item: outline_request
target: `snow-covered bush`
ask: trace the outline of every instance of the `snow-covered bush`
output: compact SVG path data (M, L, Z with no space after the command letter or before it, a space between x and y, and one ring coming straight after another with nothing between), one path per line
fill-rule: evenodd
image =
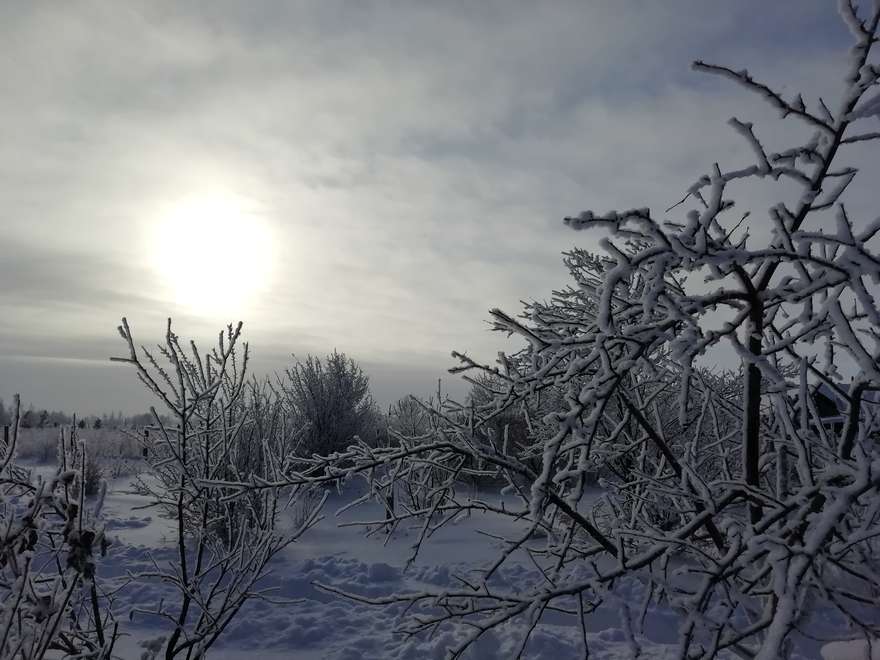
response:
M104 478L104 468L97 456L92 453L87 453L82 475L84 492L86 496L93 496L99 494Z
M341 450L348 446L356 435L368 441L375 438L380 428L380 416L370 393L368 377L354 360L341 353L335 351L324 358L309 355L286 369L279 383L291 416L304 430L297 449L307 455L314 452L327 453Z
M82 428L81 437L87 443L89 456L111 459L124 458L133 459L142 457L138 440L126 431L105 429L95 430ZM20 429L19 434L17 454L19 459L30 460L39 464L54 464L57 458L58 439L61 427ZM65 423L62 427L69 426Z
M430 427L430 414L416 398L410 395L399 400L390 406L386 418L388 430L409 437L419 436L429 431Z
M390 447L357 446L303 466L288 465L287 484L365 474L381 498L402 481L423 489L418 508L389 511L388 528L420 519L416 548L439 527L474 508L528 523L479 577L462 577L462 587L360 600L408 605L401 630L416 635L456 621L468 632L450 653L454 658L490 629L518 624L523 646L547 614L583 619L626 578L641 580L646 598L622 609L633 632L651 605L662 604L681 614L678 658L738 657L771 660L791 656L797 637L824 619L824 630L840 638L880 635L877 601L880 587L880 459L876 399L866 394L880 389L880 311L874 297L880 277L879 220L856 218L842 201L858 170L841 162L855 144L875 145L880 133L864 127L880 113L880 69L873 54L880 24L880 4L862 13L848 0L839 9L855 40L841 98L829 107L822 99L786 98L746 72L696 61L694 69L734 81L807 130L804 142L770 150L750 123L734 118L728 123L750 147L756 161L728 171L715 163L662 218L645 207L600 214L588 211L565 220L573 229L603 232L601 255L576 250L565 257L576 282L547 303L527 305L521 320L493 309L495 329L521 337L526 347L516 355L500 355L497 365L482 365L460 354L459 371L489 374L495 394L482 406L437 404L430 437L401 438ZM528 410L543 392L554 393L559 405L521 442L492 426L499 415ZM493 586L492 577L514 552L526 550L540 569L544 582L508 591ZM460 485L462 475L502 477L516 504L475 501ZM732 194L749 195L750 185L777 186L779 202L762 216L736 212ZM813 392L822 384L842 401L843 426L836 432L817 411ZM720 375L713 363L721 346L733 351L740 364L733 377ZM591 474L602 473L605 495L594 508L587 494Z
M9 446L0 446L0 658L37 660L47 657L70 657L109 660L117 637L117 627L110 614L107 599L98 586L96 560L107 548L100 517L102 497L87 507L84 479L88 463L85 444L76 440L74 427L60 432L59 445L60 463L55 474L47 478L34 478L31 472L15 464L20 418L18 400L16 395Z
M248 600L267 596L266 585L257 587L268 574L272 558L315 523L324 498L311 498L310 489L297 486L285 490L272 484L281 476L278 470L287 448L294 440L267 388L247 379L248 345L239 346L242 324L220 333L217 347L203 354L192 341L185 351L169 320L164 343L159 346L157 355L143 347L138 350L126 319L118 329L128 349L128 356L112 359L132 365L142 383L160 400L174 425L165 424L156 409L152 409L155 425L147 440L149 473L138 481L140 490L176 524L176 560L147 574L132 575L132 580L156 580L175 587L179 598L172 602L162 601L140 612L168 621L171 626L164 640L164 657L203 657ZM304 493L308 509L297 529L284 529L277 525L280 512ZM225 485L229 482L248 483L254 487L244 494Z
M55 428L33 429L20 429L17 446L17 455L19 459L32 460L37 463L42 464L54 463L57 457L59 429Z

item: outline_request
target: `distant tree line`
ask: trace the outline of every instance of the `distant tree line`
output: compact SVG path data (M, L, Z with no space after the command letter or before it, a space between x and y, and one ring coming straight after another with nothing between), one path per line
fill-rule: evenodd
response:
M124 415L121 411L102 415L79 415L62 411L43 409L38 408L31 404L21 412L20 426L25 429L36 428L55 428L74 424L81 429L89 428L94 429L108 428L109 429L136 428L153 423L153 415L148 412L132 415ZM0 426L11 425L13 416L13 409L0 398Z

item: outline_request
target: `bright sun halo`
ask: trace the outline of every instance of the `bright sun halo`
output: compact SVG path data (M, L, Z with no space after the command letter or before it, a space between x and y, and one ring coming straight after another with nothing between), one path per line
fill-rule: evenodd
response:
M265 222L234 197L206 196L186 199L169 206L158 223L154 244L155 265L164 285L177 304L196 314L224 316L239 314L253 303L256 297L268 286L272 267L272 242Z

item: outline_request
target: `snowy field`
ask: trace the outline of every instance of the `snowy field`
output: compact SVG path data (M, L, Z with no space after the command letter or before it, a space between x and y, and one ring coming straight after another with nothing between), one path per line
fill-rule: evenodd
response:
M218 658L244 658L244 653L259 648L263 658L393 658L400 659L443 658L456 639L451 631L440 631L431 639L404 639L394 634L397 609L347 601L318 589L316 582L371 597L432 587L461 586L454 576L466 576L476 568L494 560L501 543L482 533L499 535L511 532L478 514L439 531L407 572L403 572L413 538L403 531L385 544L384 537L364 538L363 528L338 526L379 513L378 507L362 507L357 514L347 513L337 517L332 514L350 500L336 494L327 501L325 518L277 562L273 577L266 586L274 588L273 599L301 601L287 605L250 602L210 656ZM119 541L104 568L108 575L148 569L150 562L173 558L173 550L163 544L174 537L168 522L131 509L139 504L137 497L116 492L108 500L108 516L121 520L110 533ZM605 607L593 616L589 644L594 657L629 658L629 648L616 613ZM528 657L575 658L579 628L561 621L538 632L529 647ZM507 635L489 633L472 648L469 658L508 658L514 654L519 630L509 630ZM526 557L515 557L510 566L499 571L498 588L510 588L539 578ZM119 602L120 608L143 609L171 594L154 585L132 586ZM155 637L159 629L149 615L136 614L127 631L131 636L120 649L127 658L136 642ZM654 641L671 643L674 639L674 619L659 616L650 631ZM664 645L643 645L643 658L667 658Z
M274 562L273 573L263 586L270 589L273 602L255 601L247 604L208 656L218 660L243 660L258 650L261 660L279 660L283 658L355 660L362 658L410 659L445 658L462 631L440 628L431 637L406 638L394 632L401 612L398 606L378 606L345 600L318 587L325 584L351 593L374 597L423 589L461 586L459 580L496 557L501 545L493 536L510 536L514 525L476 514L441 529L424 547L416 562L405 570L414 535L404 530L387 541L381 533L365 539L364 528L346 524L380 516L379 508L373 505L334 515L351 500L352 493L333 493L327 501L322 521ZM144 506L149 501L130 492L130 477L111 481L104 511L108 536L114 541L106 558L98 564L103 584L124 586L114 597L122 635L116 650L120 658L142 658L146 645L166 634L168 623L149 613L162 601L174 599L173 591L155 582L128 582L126 576L173 560L173 525ZM652 608L635 645L619 615L622 607L642 599L638 583L621 583L615 592L619 602L605 604L587 618L587 639L591 658L612 660L636 657L650 660L676 657L677 614ZM579 648L584 633L572 618L559 615L537 629L526 649L525 658L567 659L584 657ZM514 658L524 628L507 627L487 633L463 656L472 660ZM494 588L515 590L540 578L527 556L515 554L494 578ZM819 643L802 643L802 658L833 660L867 659L863 643L830 645L820 653ZM36 466L36 472L49 472L48 466Z

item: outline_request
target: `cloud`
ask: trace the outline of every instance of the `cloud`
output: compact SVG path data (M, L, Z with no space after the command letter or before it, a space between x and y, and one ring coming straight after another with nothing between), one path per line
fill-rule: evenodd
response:
M748 162L752 156L723 122L734 113L753 121L772 140L785 140L791 133L744 91L688 71L694 57L744 66L786 90L831 95L849 42L829 3L817 1L710 3L693 0L667 2L327 2L99 2L0 9L0 31L7 53L0 67L7 89L0 111L4 148L0 161L0 218L14 254L0 265L6 286L0 298L10 312L0 324L4 352L91 358L116 346L112 328L123 313L145 328L159 329L170 314L188 334L203 335L240 311L231 309L200 318L174 304L157 271L151 233L164 207L196 191L218 190L252 200L277 239L278 256L272 285L252 300L245 320L254 346L270 346L272 355L339 348L390 372L442 373L452 347L489 357L504 343L481 323L492 305L515 311L521 298L544 297L566 281L558 253L595 239L565 229L559 219L582 210L639 206L666 207L716 159L730 165ZM760 190L743 202L760 212L775 198Z

